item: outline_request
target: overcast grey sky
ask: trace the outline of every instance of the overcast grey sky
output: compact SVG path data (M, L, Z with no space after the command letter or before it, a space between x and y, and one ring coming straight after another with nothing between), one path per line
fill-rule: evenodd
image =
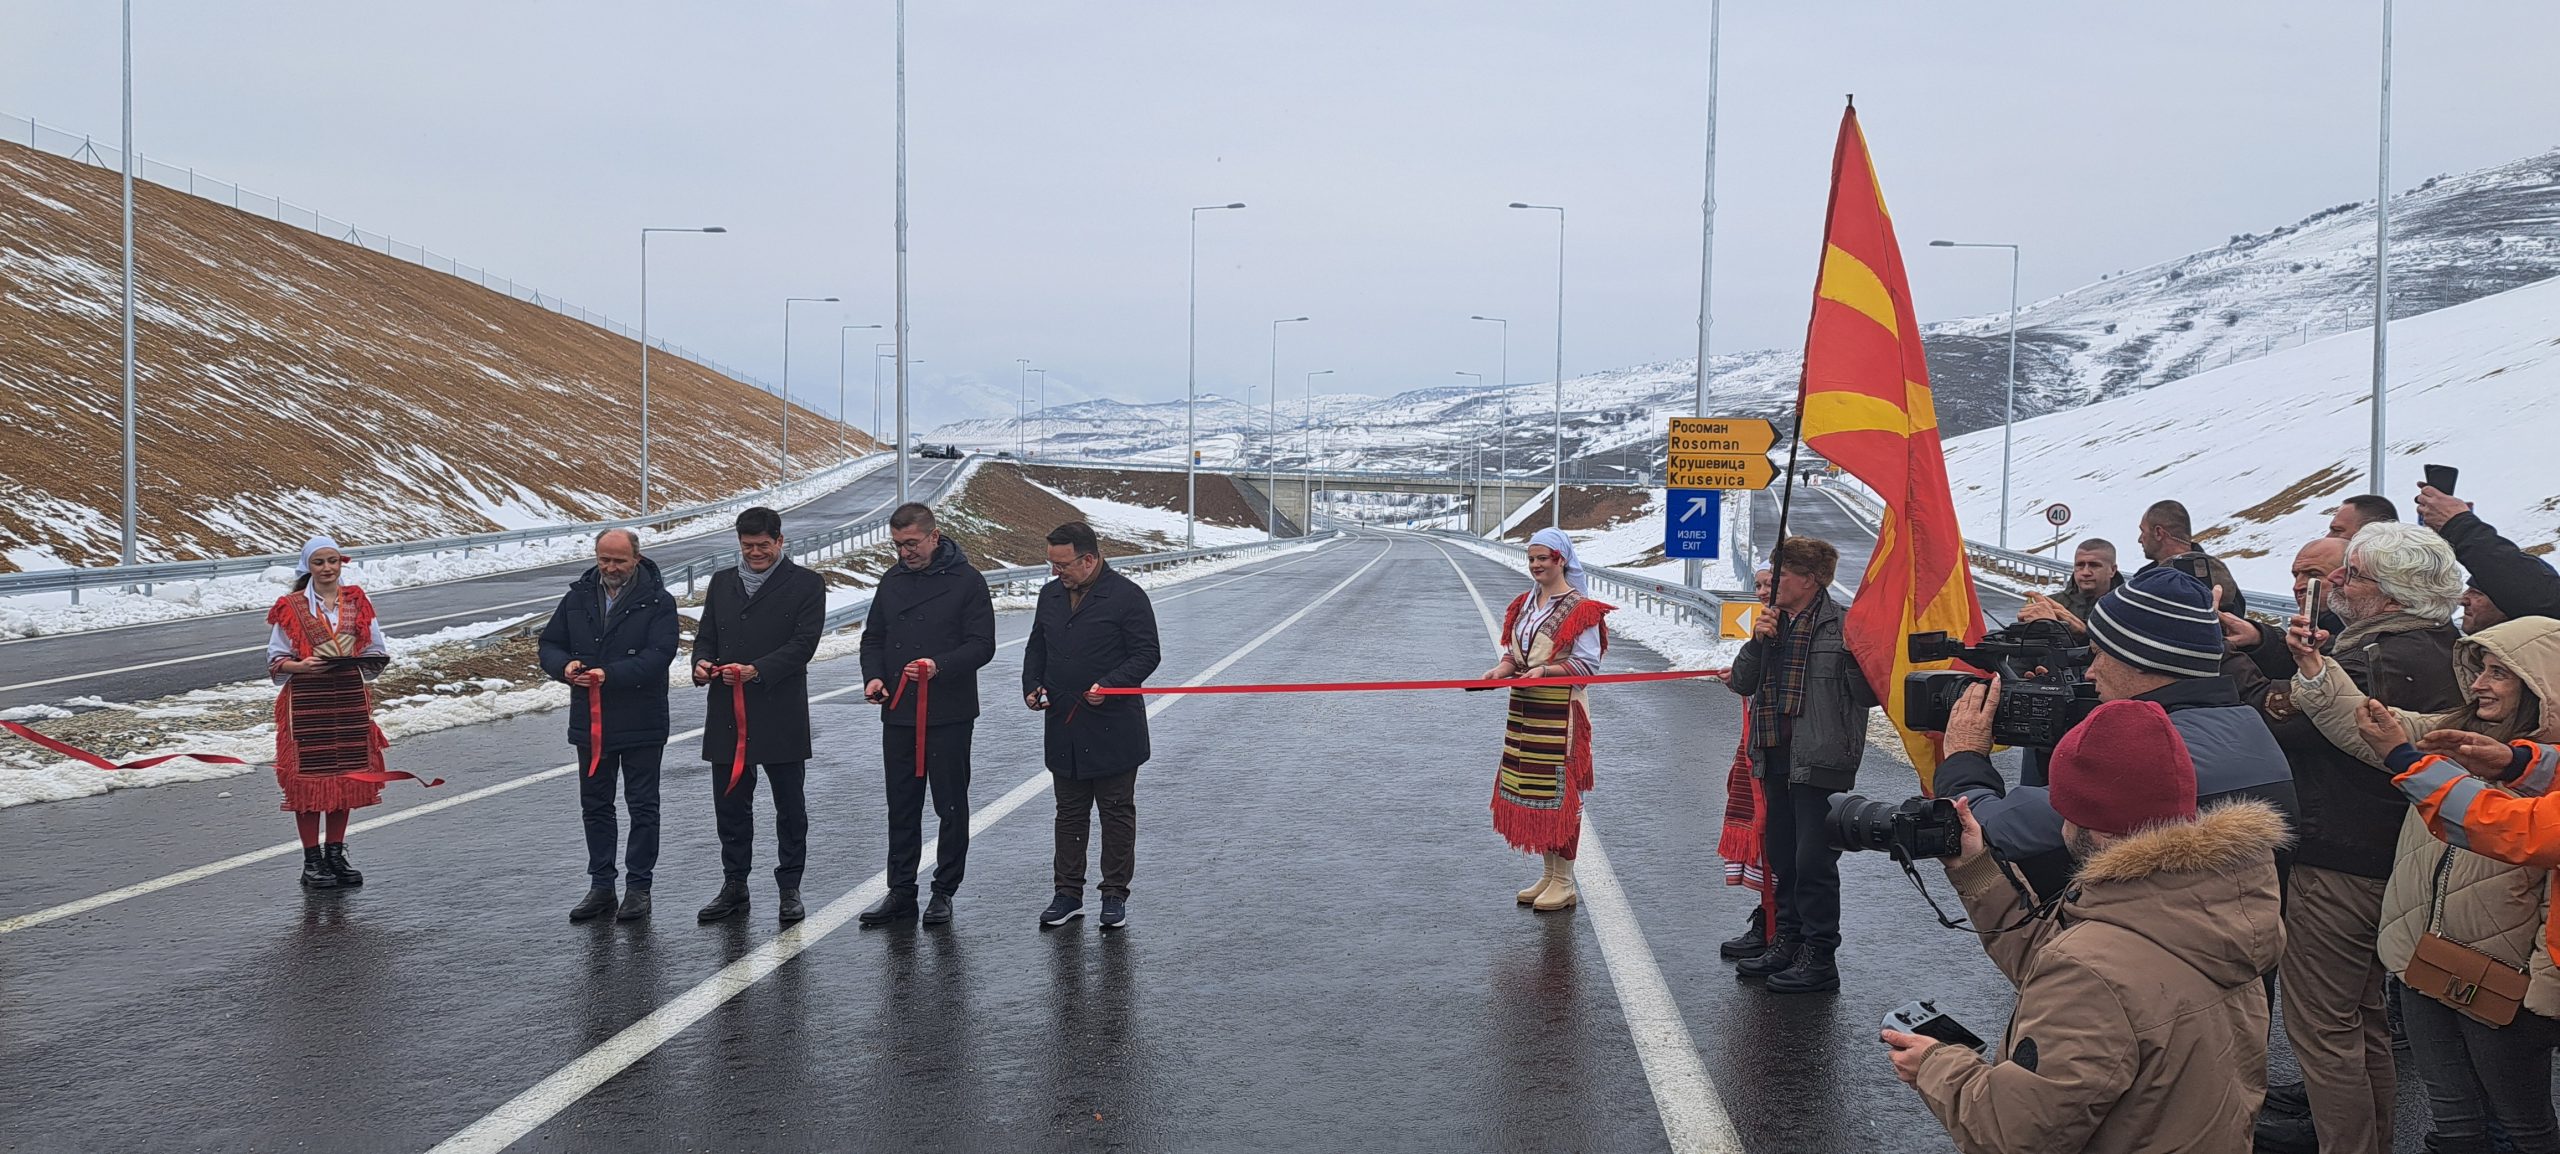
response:
M918 3L909 9L910 304L923 425L1013 392L1016 356L1051 367L1052 394L1174 399L1183 394L1186 209L1241 199L1249 210L1201 215L1199 369L1202 388L1241 395L1269 373L1269 319L1312 314L1284 335L1279 370L1292 399L1306 369L1336 368L1327 390L1382 393L1496 371L1496 332L1469 313L1512 317L1511 378L1546 380L1552 360L1555 218L1503 208L1512 199L1568 206L1565 366L1568 374L1693 354L1706 78L1705 2ZM892 303L892 11L887 0L737 4L460 0L411 5L135 0L138 147L629 319L637 316L636 228L720 223L732 234L652 242L652 331L774 379L781 374L783 296L841 295L844 306L802 306L794 325L794 394L832 406L837 324L888 322ZM1839 98L1855 91L1926 319L2005 308L2007 267L1996 254L1928 251L1931 236L2024 244L2026 294L2043 295L2373 194L2379 0L2151 0L2141 4L1737 0L1724 10L1715 348L1789 347L1802 339ZM2545 0L2442 0L2400 6L2395 73L2395 187L2560 146L2560 6ZM0 0L0 110L111 138L118 128L115 4ZM854 410L867 416L869 333L854 333Z

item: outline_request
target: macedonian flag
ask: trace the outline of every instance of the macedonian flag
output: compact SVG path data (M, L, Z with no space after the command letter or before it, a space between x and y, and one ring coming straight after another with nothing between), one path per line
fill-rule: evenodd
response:
M1950 493L1920 333L1894 231L1853 106L1844 113L1837 141L1823 255L1806 347L1799 408L1800 436L1816 451L1875 490L1888 506L1874 551L1846 620L1845 639L1898 729L1903 726L1905 675L1917 668L1907 657L1906 639L1913 633L1940 631L1972 641L1983 633L1983 621ZM1903 729L1902 737L1925 787L1932 781L1939 752L1931 738Z

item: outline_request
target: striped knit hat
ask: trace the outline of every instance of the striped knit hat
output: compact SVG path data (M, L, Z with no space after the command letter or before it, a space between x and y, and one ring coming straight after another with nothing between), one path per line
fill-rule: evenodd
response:
M2201 678L2219 675L2223 646L2221 626L2209 590L2202 582L2183 572L2160 565L2144 570L2097 601L2086 624L2090 639L2101 652L2141 669L2178 678Z

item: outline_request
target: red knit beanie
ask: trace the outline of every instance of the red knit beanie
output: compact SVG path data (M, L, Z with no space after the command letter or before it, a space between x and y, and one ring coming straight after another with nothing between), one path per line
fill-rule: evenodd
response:
M2099 833L2124 834L2149 826L2192 819L2198 813L2195 770L2186 745L2161 706L2150 701L2122 700L2101 704L2055 748L2049 767L2049 800L2058 814L2076 826Z

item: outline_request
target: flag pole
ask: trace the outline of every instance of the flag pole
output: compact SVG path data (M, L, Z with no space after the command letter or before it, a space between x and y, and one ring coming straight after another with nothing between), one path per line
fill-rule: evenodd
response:
M1826 262L1837 204L1842 149L1836 141L1830 185L1826 197L1826 211L1823 231L1824 259L1817 262L1817 281L1813 309L1809 311L1806 347L1800 361L1799 384L1795 417L1791 431L1786 478L1782 488L1781 507L1776 537L1771 553L1772 579L1768 604L1774 607L1780 566L1779 552L1787 538L1798 454L1802 439L1805 402L1809 388L1809 359L1814 321L1813 312L1819 309L1821 268ZM1854 94L1848 94L1843 133L1854 123Z

